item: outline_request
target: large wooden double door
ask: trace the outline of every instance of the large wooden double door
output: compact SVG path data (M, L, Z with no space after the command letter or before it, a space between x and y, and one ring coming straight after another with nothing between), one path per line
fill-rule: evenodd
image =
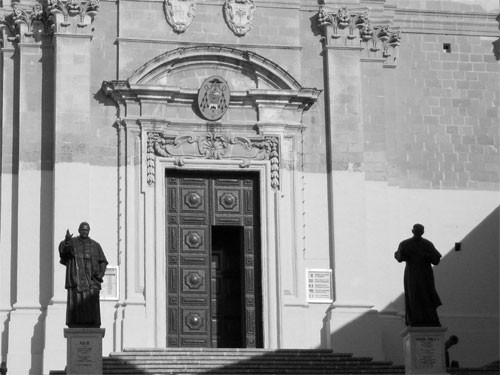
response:
M174 170L166 173L167 269L167 347L258 347L262 345L259 232L259 183L257 173L215 173Z

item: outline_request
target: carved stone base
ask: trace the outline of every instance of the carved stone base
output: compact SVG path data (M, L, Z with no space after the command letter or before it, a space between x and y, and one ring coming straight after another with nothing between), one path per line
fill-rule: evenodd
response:
M422 374L431 375L442 375L446 374L445 350L445 342L444 335L446 331L446 327L408 327L400 333L404 341L405 367L405 373L408 375Z
M67 338L67 358L66 375L102 375L102 340L105 333L105 329L97 328L68 328L64 330L64 337Z

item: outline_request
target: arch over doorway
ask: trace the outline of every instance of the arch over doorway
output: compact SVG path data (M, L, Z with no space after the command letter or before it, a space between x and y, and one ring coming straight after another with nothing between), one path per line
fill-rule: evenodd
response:
M172 78L178 76L187 71L191 72L198 69L214 68L218 70L229 70L249 78L255 84L255 88L263 88L285 90L301 90L302 86L288 72L272 61L254 52L234 48L212 45L214 46L199 46L183 48L178 48L155 57L134 71L128 79L129 84L142 84L161 83L169 85Z

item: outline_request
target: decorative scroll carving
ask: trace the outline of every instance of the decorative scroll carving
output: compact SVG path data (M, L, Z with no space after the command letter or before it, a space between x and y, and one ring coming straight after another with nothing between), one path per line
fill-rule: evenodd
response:
M341 8L336 11L330 11L321 6L318 15L318 24L324 31L325 43L340 46L358 46L370 53L381 53L381 57L384 58L386 63L395 65L397 58L397 47L399 47L401 39L401 32L398 30L393 30L391 25L372 26L367 10L349 10L345 7ZM359 38L359 45L353 44ZM331 28L331 32L327 31Z
M180 33L184 33L191 24L195 16L196 7L193 0L164 0L164 10L165 14L168 24L172 27L175 32Z
M224 12L224 16L227 26L232 30L235 35L240 37L246 35L250 31L252 22L254 18L254 14L256 7L254 0L225 0L224 6L223 8Z
M271 167L271 187L274 189L279 189L280 180L279 169L279 141L277 137L267 137L256 139L251 139L237 136L233 137L226 135L209 133L201 135L197 135L165 136L156 132L149 132L147 140L146 172L148 185L154 184L156 180L155 175L155 156L174 158L177 165L182 166L185 158L209 159L222 160L220 159L241 160L240 167L247 167L252 160L269 160Z

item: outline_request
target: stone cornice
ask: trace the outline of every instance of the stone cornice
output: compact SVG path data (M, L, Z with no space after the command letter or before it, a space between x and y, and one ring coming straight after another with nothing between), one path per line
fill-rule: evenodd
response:
M365 57L371 57L375 58L382 57L385 65L396 65L398 56L398 49L401 39L401 31L396 28L393 28L391 22L384 24L377 24L369 17L368 8L349 8L344 7L337 9L328 9L321 5L317 16L318 24L322 31L325 47L354 48L358 48L365 51Z
M197 89L188 89L175 86L155 85L137 84L133 84L128 81L104 81L102 84L102 91L116 103L121 106L125 106L127 102L163 102L185 104L196 102L198 91ZM317 100L322 90L308 88L283 90L275 89L255 89L244 91L232 91L230 99L231 103L239 103L244 99L248 102L254 103L255 107L266 106L281 106L287 109L303 111L309 109Z
M394 23L398 25L403 29L405 33L438 34L475 36L498 37L498 21L496 20L497 14L489 13L455 12L457 11L438 11L407 9L396 9L395 14Z

